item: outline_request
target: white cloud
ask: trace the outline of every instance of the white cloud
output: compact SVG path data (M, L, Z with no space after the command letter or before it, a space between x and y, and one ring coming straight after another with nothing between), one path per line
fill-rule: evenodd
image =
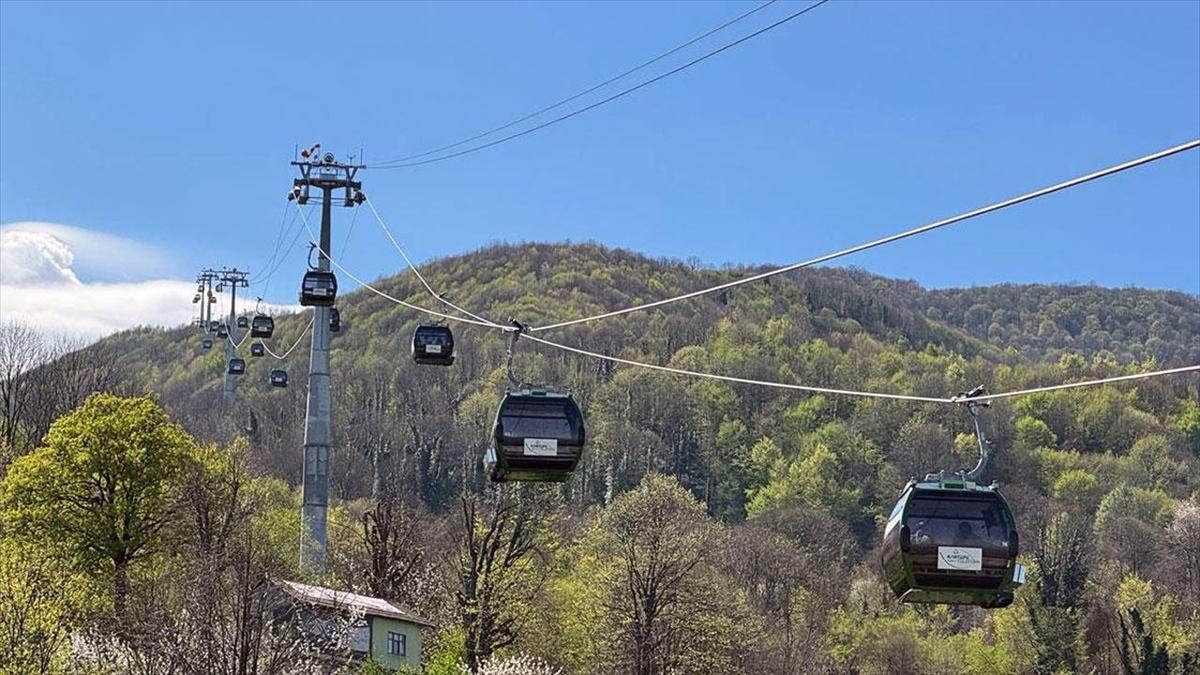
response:
M0 228L0 319L22 321L46 332L95 339L129 327L144 325L172 326L190 322L195 308L190 302L194 289L192 282L166 279L114 283L81 281L75 267L85 259L99 260L103 256L104 265L127 272L152 270L155 260L162 260L153 247L76 228L43 223L17 223Z
M15 235L51 237L65 245L73 256L67 263L79 277L89 281L122 282L156 278L164 278L178 272L176 261L169 253L156 246L92 230L55 223L36 221L20 221L0 226L0 241L4 241L6 248L11 236Z
M72 251L64 242L50 234L42 232L31 232L5 229L0 231L0 283L5 285L68 284L79 284L78 279L71 268L74 258Z
M194 315L194 306L190 302L194 289L194 283L175 280L157 280L144 282L109 284L85 283L24 286L0 284L0 316L5 320L15 320L30 324L43 331L94 339L128 328L141 325L174 326L190 322Z
M199 307L191 302L195 289L195 282L162 278L132 281L95 280L82 272L82 265L91 260L93 270L101 267L124 274L147 274L168 258L152 246L78 228L47 223L15 223L0 227L0 320L18 320L48 333L69 335L91 340L134 326L175 326L191 323ZM303 310L298 306L264 304L261 310L275 314ZM243 296L242 312L254 311L254 301ZM223 302L213 306L214 314L222 312Z

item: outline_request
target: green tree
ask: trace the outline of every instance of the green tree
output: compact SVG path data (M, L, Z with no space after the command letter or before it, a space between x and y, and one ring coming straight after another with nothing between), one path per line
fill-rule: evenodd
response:
M799 451L792 457L776 456L771 463L768 480L764 486L749 488L748 513L755 515L777 506L800 505L824 511L849 523L859 538L869 536L874 527L873 517L879 482L879 472L885 463L874 443L841 422L832 422L801 438ZM772 446L760 443L751 451L757 465L773 458Z
M728 672L736 668L738 651L748 646L744 622L739 620L740 606L714 566L720 528L707 516L702 505L673 478L650 473L636 489L619 497L603 515L587 546L596 559L607 563L601 571L609 597L603 601L607 624L617 635L593 635L593 639L616 641L615 669L645 675L668 672Z
M1040 533L1033 555L1036 574L1031 574L1031 584L1037 591L1037 601L1025 604L1031 628L1037 639L1037 665L1040 672L1074 672L1078 670L1081 648L1080 636L1086 602L1083 594L1091 568L1092 549L1086 520L1063 512L1054 517Z
M1185 399L1182 403L1182 410L1173 420L1174 426L1182 432L1187 440L1190 449L1193 454L1200 458L1200 402L1190 399Z
M84 571L96 569L96 563L104 563L104 573L109 575L116 616L124 616L130 566L161 544L164 529L176 513L178 491L196 443L181 427L169 421L167 415L153 400L143 397L123 398L107 394L91 395L80 408L53 423L42 447L14 462L0 490L0 513L7 531L67 554Z
M1169 496L1158 490L1152 490L1124 485L1118 485L1102 499L1097 509L1095 527L1099 535L1116 520L1123 517L1131 517L1156 527L1164 527L1170 522L1172 511L1172 501Z
M1095 507L1099 499L1099 486L1096 477L1092 474L1081 469L1070 469L1060 474L1052 486L1051 493L1058 500L1079 512L1087 512Z
M530 606L540 590L545 578L544 551L551 544L552 536L546 523L560 505L557 495L541 486L504 486L483 499L464 495L461 499L462 520L457 553L455 600L462 627L467 666L473 674L498 651L514 643L531 617Z
M1129 455L1129 460L1140 483L1145 487L1151 489L1164 489L1186 469L1172 458L1171 444L1167 437L1161 434L1152 434L1138 439L1134 444Z
M1023 416L1016 421L1014 431L1014 446L1024 450L1033 450L1045 447L1054 447L1057 441L1055 434L1046 423L1039 419L1029 416Z
M76 595L78 585L70 574L36 547L10 538L0 540L0 674L61 672L67 652L69 623L74 609L78 609L82 599Z

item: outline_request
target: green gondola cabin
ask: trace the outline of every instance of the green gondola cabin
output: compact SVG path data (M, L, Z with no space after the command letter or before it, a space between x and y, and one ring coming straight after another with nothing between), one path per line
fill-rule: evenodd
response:
M1015 589L1025 581L1025 568L1015 561L1020 547L1016 524L1008 504L994 486L981 486L958 475L929 474L923 481L911 481L904 489L886 524L882 547L882 565L889 584L901 602L973 605L990 608L1006 607L1013 602Z

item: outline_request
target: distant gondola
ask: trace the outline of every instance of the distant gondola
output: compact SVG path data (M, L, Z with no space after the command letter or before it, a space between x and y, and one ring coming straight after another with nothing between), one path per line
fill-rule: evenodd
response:
M454 340L452 332L449 326L436 324L420 324L414 332L411 351L413 360L418 364L448 366L454 363Z
M255 338L268 338L272 337L274 328L273 318L269 316L261 314L256 314L253 319L250 325L251 329L251 336Z
M264 356L265 352L265 347L263 343L259 342L252 342L250 349L251 356L258 357Z
M493 432L493 446L488 450L485 465L493 481L533 481L562 482L567 481L581 457L585 440L584 419L578 406L570 395L541 389L523 389L506 393L498 409Z
M329 316L329 328L332 333L339 333L341 329L340 312L338 308L334 307L330 309Z
M223 339L227 338L229 334L228 328L223 322L216 328L216 334L219 339Z
M244 316L238 316L236 322L237 327L240 329L244 329L249 327L249 320Z
M244 359L236 357L229 359L227 371L230 375L241 375L245 373L246 365Z
M207 325L207 330L210 332L216 332L219 328L220 322L216 320L210 320Z
M211 337L206 336L202 338L201 347L205 350L210 350L213 346L213 341Z
M1024 582L1024 568L1016 562L1019 549L1019 539L1012 512L1001 494L992 487L980 486L959 476L931 474L922 481L912 481L907 485L886 524L882 550L883 567L891 589L904 602L976 605L991 608L1005 607L1013 602L1015 587Z
M274 387L279 387L283 388L288 386L288 375L286 370L279 369L275 369L270 372L269 380L270 378L270 384Z
M302 281L302 285L299 295L300 304L304 306L331 306L336 302L337 288L337 281L335 276L332 272L319 270L310 270L305 273Z

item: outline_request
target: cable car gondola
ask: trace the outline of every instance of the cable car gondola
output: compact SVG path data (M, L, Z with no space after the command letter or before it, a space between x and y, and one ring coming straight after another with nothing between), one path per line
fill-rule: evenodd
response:
M264 356L265 352L265 347L263 343L259 342L255 342L251 344L251 356L258 357Z
M421 324L415 330L412 341L412 359L418 364L448 366L454 363L454 340L452 332L449 326L437 324Z
M223 339L228 338L229 334L228 327L224 323L220 323L216 330L216 334L219 339Z
M275 387L286 388L288 385L288 375L286 370L279 369L275 369L270 372L269 378L271 386Z
M335 276L332 272L319 270L310 270L305 273L302 281L302 285L299 295L300 304L304 306L331 306L336 302L337 286L337 281Z
M249 327L249 320L244 316L238 316L236 322L237 327L240 329L245 329Z
M973 605L989 608L1006 607L1013 602L1015 589L1025 581L1025 568L1016 561L1019 550L1019 539L1013 512L995 485L986 486L975 483L988 461L988 444L978 420L976 407L986 405L968 400L966 404L974 419L981 455L978 465L969 472L928 474L923 480L912 480L905 487L885 526L881 562L890 587L901 602ZM982 388L959 396L968 399L982 394Z
M210 332L216 332L219 328L220 322L216 320L210 320L207 325L207 330Z
M246 365L244 359L236 357L229 359L227 371L230 375L241 375L245 373Z
M1005 607L1013 602L1015 587L1024 582L1024 569L1016 560L1019 549L1019 540L1013 514L999 491L954 476L931 474L925 480L909 482L886 525L882 551L883 566L890 586L901 602L978 605L984 607Z
M202 338L201 347L205 350L210 350L213 346L213 341L211 337L206 336Z
M585 431L582 413L571 395L538 388L525 388L506 393L499 406L493 430L493 446L486 452L485 465L493 481L535 481L562 482L567 481L581 457L585 440Z
M341 329L340 312L338 308L334 307L330 309L329 316L329 328L332 333L339 333Z
M250 324L251 332L251 336L255 338L268 338L272 337L274 328L273 318L269 316L261 314L256 314Z

